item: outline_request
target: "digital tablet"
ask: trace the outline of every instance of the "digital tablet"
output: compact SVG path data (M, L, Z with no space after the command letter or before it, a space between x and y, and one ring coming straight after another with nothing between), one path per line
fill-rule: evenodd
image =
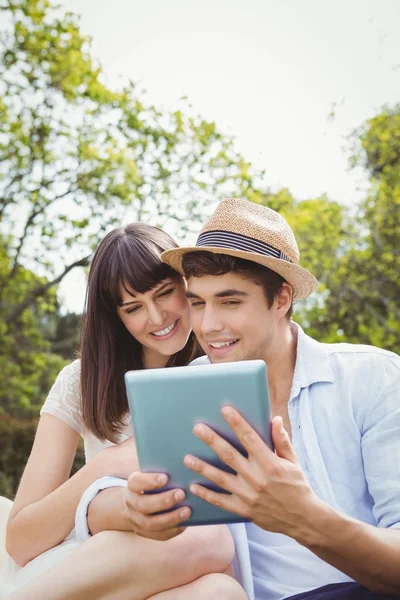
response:
M231 468L224 464L210 448L191 432L196 423L205 423L236 447L244 456L248 455L221 414L221 408L228 404L239 411L272 449L266 364L260 360L231 363L198 365L181 367L139 370L126 373L125 381L141 471L166 473L169 477L169 484L155 493L179 487L186 491L186 499L174 508L185 505L190 506L193 514L183 525L196 525L243 522L244 518L203 501L190 493L189 486L193 483L199 483L209 488L224 492L209 481L187 468L183 463L185 454L191 454L228 472L235 473Z

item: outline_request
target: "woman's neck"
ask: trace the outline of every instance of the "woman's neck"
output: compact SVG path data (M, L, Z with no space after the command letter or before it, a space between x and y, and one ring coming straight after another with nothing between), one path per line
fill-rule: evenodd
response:
M155 368L161 368L165 367L170 357L161 354L155 351L148 348L143 347L142 355L143 365L144 369Z

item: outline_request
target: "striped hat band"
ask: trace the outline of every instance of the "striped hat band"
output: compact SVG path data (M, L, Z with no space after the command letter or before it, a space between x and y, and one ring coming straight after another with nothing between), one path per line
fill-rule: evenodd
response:
M246 252L251 252L269 256L291 262L290 258L286 254L270 245L263 242L239 233L219 230L207 231L200 234L196 243L196 247L214 247L229 248L237 250L242 250Z

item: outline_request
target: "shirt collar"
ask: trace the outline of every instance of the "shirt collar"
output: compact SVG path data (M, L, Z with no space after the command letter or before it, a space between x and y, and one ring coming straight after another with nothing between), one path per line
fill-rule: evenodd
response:
M308 387L317 382L334 382L334 375L331 364L329 353L324 345L318 342L306 334L297 323L291 322L296 328L298 333L297 342L297 351L295 369L293 379L291 395L291 399L297 396L301 389Z

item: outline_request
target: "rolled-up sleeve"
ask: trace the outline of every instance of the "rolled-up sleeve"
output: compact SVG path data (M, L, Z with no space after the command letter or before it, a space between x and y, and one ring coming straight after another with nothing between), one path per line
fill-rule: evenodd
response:
M381 383L378 394L366 412L363 425L362 438L362 451L365 473L369 491L374 503L373 511L378 527L395 528L400 528L400 357L395 355L381 356Z

